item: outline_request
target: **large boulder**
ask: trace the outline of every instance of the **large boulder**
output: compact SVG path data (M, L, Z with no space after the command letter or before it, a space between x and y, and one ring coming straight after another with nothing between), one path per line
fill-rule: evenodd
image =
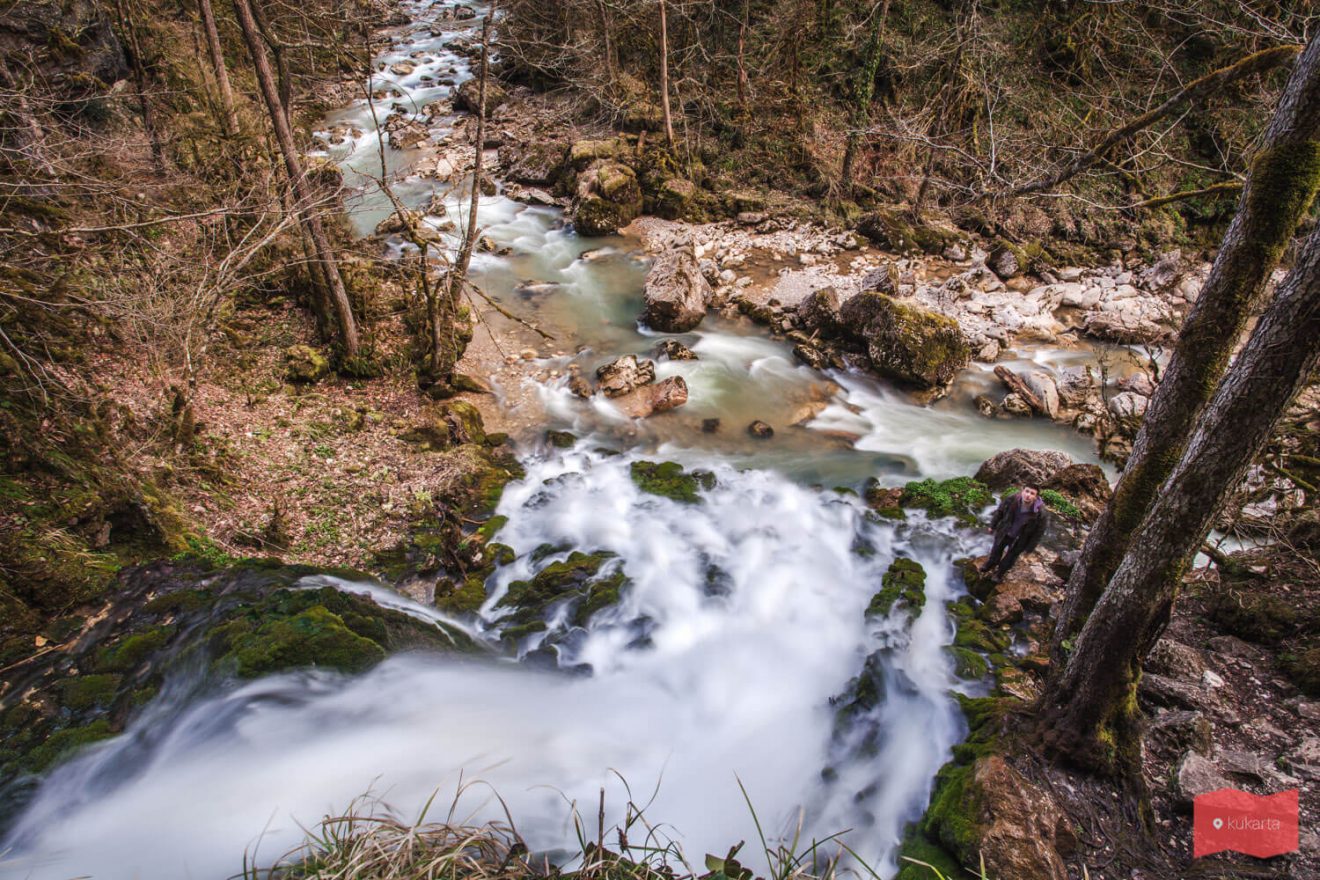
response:
M859 294L860 297L871 297L880 301L880 307L862 332L872 367L879 373L900 382L924 389L943 389L949 385L960 370L970 362L971 354L970 347L957 322L953 319L914 305L904 304L880 294Z
M629 167L613 160L595 160L579 176L573 210L574 224L580 235L592 236L613 234L640 215L642 207L642 193L634 171Z
M655 381L656 376L654 363L650 360L640 360L634 355L629 354L620 357L613 361L598 368L596 374L600 384L600 391L608 397L619 397L641 386L648 385Z
M998 453L982 463L974 478L992 489L999 489L1027 484L1043 486L1057 473L1074 464L1067 454L1053 450L1035 450L1016 448Z
M1098 517L1108 503L1112 494L1112 490L1102 468L1097 465L1079 463L1070 465L1054 473L1045 479L1042 488L1059 492L1077 508L1082 519L1091 522Z
M707 303L711 295L711 289L701 270L699 262L693 253L685 249L673 248L660 253L653 262L645 281L644 297L645 305L641 318L643 323L655 330L673 333L687 332L696 327L705 316Z
M1029 781L1008 764L1002 756L992 754L978 759L973 766L968 795L976 810L978 852L959 853L965 864L975 864L983 856L988 876L1018 880L1066 880L1068 873L1058 849L1068 850L1076 842L1067 814L1060 808L1049 791Z
M455 109L472 113L477 113L480 105L480 81L474 78L463 82L454 92L452 103ZM485 115L488 119L494 112L508 100L507 94L499 84L488 78L486 86L485 105Z

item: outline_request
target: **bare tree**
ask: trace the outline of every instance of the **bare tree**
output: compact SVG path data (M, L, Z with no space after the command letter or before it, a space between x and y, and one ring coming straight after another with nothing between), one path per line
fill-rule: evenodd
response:
M1193 425L1213 393L1251 313L1258 306L1268 280L1320 186L1320 37L1316 37L1299 57L1252 168L1236 214L1224 238L1210 274L1179 335L1172 359L1151 401L1127 464L1110 502L1091 531L1069 579L1068 593L1055 630L1054 649L1056 658L1094 606L1129 547L1131 539L1180 456Z
M667 145L672 148L674 143L673 127L669 93L668 44L668 29L665 0L659 0L660 32L660 86L662 109L666 140Z
M339 330L339 340L346 360L358 357L361 347L357 326L334 254L313 203L285 108L277 88L248 0L233 0L238 22L253 62L259 86L268 111L303 225L312 243L317 263L324 275L330 294L331 304Z

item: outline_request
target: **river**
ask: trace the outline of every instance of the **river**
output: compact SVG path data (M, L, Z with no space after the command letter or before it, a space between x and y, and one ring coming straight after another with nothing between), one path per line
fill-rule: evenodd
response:
M522 440L526 478L509 486L498 511L510 519L498 535L518 556L493 576L475 634L494 639L501 625L497 602L509 584L568 553L534 554L542 546L610 551L632 582L619 604L577 630L561 619L521 648L526 662L406 654L354 678L307 672L265 678L188 707L149 705L127 731L52 771L5 842L15 850L4 875L38 878L226 878L238 872L245 858L267 864L303 839L303 830L368 793L412 819L435 792L441 819L459 784L480 781L461 797L459 818L502 819L504 803L532 848L552 853L574 849L574 807L594 826L599 790L605 789L607 825L623 821L630 798L694 866L743 839L757 864L758 820L772 844L800 832L803 841L836 835L882 876L892 875L903 826L922 813L937 770L964 731L951 688L975 693L983 684L956 681L946 650L954 631L944 604L962 593L950 561L985 549L988 536L916 514L901 524L871 518L854 491L871 475L885 483L968 474L993 453L1016 446L1063 449L1080 461L1096 460L1089 441L1049 422L986 420L977 414L970 398L996 381L981 367L971 367L948 398L926 406L866 375L817 372L795 362L789 347L747 324L709 316L695 332L680 337L700 359L657 363L660 376L682 374L691 398L683 409L639 423L567 392L566 370L574 359L588 371L622 353L649 353L657 338L637 325L645 263L633 238L578 238L556 208L527 206L498 194L480 199L479 222L504 255L477 253L472 278L489 295L554 332L564 356L542 358L548 378L531 389L543 420ZM381 62L416 61L408 76L379 75L418 109L450 92L435 79L470 77L469 62L443 47L456 32L432 36L431 22L445 4L405 3L416 23L397 30ZM929 575L921 614L868 620L863 613L889 563L900 554L921 561ZM709 469L717 480L696 505L640 492L628 474L631 462L644 458ZM363 135L328 151L354 184L354 168L374 173L380 161L369 110L359 101L326 121L360 128ZM877 707L839 728L831 702L875 655L884 696ZM780 424L830 381L842 387L815 419L762 442L741 429L755 417ZM406 202L424 206L432 196L432 181L408 178L403 153L386 152ZM349 204L366 232L389 210L369 186ZM1019 356L1054 369L1085 357L1085 352L1042 350ZM572 430L579 440L568 450L536 441L545 427ZM463 183L444 193L448 218L463 218L468 191ZM529 281L555 284L550 294L530 300L517 291ZM558 670L535 648L552 635L558 646ZM721 418L723 431L703 433L705 418ZM384 588L330 580L343 590ZM429 610L396 600L423 617Z

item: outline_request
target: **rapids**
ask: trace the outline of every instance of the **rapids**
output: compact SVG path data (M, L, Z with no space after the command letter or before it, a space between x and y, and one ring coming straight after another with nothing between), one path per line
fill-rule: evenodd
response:
M630 796L699 871L704 856L746 839L748 861L761 862L753 810L774 845L802 827L804 841L836 834L883 877L892 874L902 828L923 811L937 770L964 731L949 689L958 688L945 648L954 633L944 605L962 592L950 562L985 547L989 537L917 514L899 525L869 518L853 490L873 475L886 484L969 473L991 453L1017 446L1063 449L1079 460L1095 460L1088 442L1051 423L984 420L969 403L994 377L970 370L949 398L926 407L866 376L818 373L796 363L786 345L714 315L683 339L701 359L657 364L660 375L682 374L692 391L686 408L636 424L605 403L580 401L567 391L564 370L575 358L587 371L621 353L647 354L657 338L636 325L645 262L627 237L580 240L555 209L522 205L497 194L480 199L479 223L509 255L476 254L473 277L488 294L571 341L572 353L542 359L558 376L536 386L545 426L572 429L581 439L568 451L525 441L526 478L508 486L498 512L510 518L497 537L519 555L494 575L474 634L496 640L500 626L498 600L511 581L534 573L532 551L544 545L612 551L632 583L618 604L560 640L558 671L505 659L463 660L419 654L395 656L358 678L310 672L267 677L189 705L169 686L126 730L51 772L0 847L0 875L35 878L226 878L240 871L245 856L266 865L302 840L303 830L369 793L413 819L434 792L440 819L460 784L480 780L461 797L458 818L502 819L500 796L529 844L548 853L573 849L575 806L593 827L598 793L604 788L608 823L622 822ZM469 64L429 31L436 6L407 2L417 23L396 33L382 65L423 53L413 74L372 82L398 89L416 111L450 91L422 80L427 75L470 76ZM928 571L925 608L910 626L904 614L868 622L863 613L887 566L898 554L918 559ZM712 470L718 482L693 506L642 493L629 477L629 463L646 457ZM859 724L879 733L875 749L858 748L856 731L837 728L832 703L876 651L883 671L885 699ZM359 100L326 121L365 132L327 152L347 170L378 171L377 137L365 102ZM784 425L830 381L843 389L801 427L783 429L768 443L741 430L754 417ZM380 586L327 579L344 590L365 591L417 617L449 620ZM361 230L370 230L389 208L368 185L350 204ZM397 189L410 205L425 205L435 189L429 181L406 178ZM442 191L451 218L463 217L467 182ZM1023 356L1055 369L1079 354L1043 351ZM551 282L553 292L530 300L518 292L528 282ZM716 416L726 425L718 434L701 433L700 420ZM408 159L387 151L392 171L406 176Z

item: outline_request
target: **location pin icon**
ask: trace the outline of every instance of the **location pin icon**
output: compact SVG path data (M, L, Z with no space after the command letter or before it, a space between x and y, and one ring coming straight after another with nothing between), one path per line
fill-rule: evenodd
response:
M1221 830L1224 824L1223 818L1215 818L1212 823L1213 827L1217 830Z

